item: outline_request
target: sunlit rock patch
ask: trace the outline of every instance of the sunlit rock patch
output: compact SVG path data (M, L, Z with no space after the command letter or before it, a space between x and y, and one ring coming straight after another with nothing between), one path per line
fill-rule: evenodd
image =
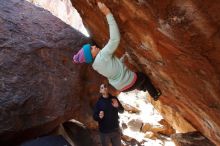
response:
M170 137L171 134L175 133L175 131L163 118L154 108L147 100L147 98L146 98L148 94L144 92L134 91L133 92L125 93L121 93L118 97L121 102L125 108L125 112L122 114L120 114L120 122L122 130L123 136L122 135L123 144L126 145L136 145L153 146L151 145L158 146L170 146L174 145Z

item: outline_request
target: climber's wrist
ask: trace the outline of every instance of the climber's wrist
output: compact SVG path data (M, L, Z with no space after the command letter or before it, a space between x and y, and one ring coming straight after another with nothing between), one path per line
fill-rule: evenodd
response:
M98 1L98 6L100 10L103 14L107 16L110 12L111 13L110 9L103 3L99 2Z

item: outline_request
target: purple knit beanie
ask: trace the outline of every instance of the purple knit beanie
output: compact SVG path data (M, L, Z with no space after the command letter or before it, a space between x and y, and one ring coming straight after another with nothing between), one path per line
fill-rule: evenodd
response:
M91 45L89 44L85 44L78 52L77 54L73 56L73 62L76 63L82 63L86 62L87 63L91 63L93 59L92 57L91 50Z

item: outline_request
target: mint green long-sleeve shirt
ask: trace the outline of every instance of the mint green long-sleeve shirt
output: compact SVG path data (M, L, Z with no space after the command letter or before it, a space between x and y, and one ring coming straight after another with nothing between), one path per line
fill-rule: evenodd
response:
M120 40L120 35L118 27L114 18L112 14L111 13L106 16L109 27L110 33L110 38L108 42L104 47L97 55L94 61L92 66L94 70L95 70L99 73L108 78L110 84L118 90L121 90L129 86L134 82L135 78L135 73L131 71L115 56L113 54L117 48L119 44Z

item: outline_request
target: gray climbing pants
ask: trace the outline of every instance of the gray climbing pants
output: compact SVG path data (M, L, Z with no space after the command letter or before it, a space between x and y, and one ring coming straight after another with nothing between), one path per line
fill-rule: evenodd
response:
M103 146L110 146L108 145L112 144L112 146L121 146L121 135L120 130L115 131L110 133L101 133L100 131L100 137L102 145Z

